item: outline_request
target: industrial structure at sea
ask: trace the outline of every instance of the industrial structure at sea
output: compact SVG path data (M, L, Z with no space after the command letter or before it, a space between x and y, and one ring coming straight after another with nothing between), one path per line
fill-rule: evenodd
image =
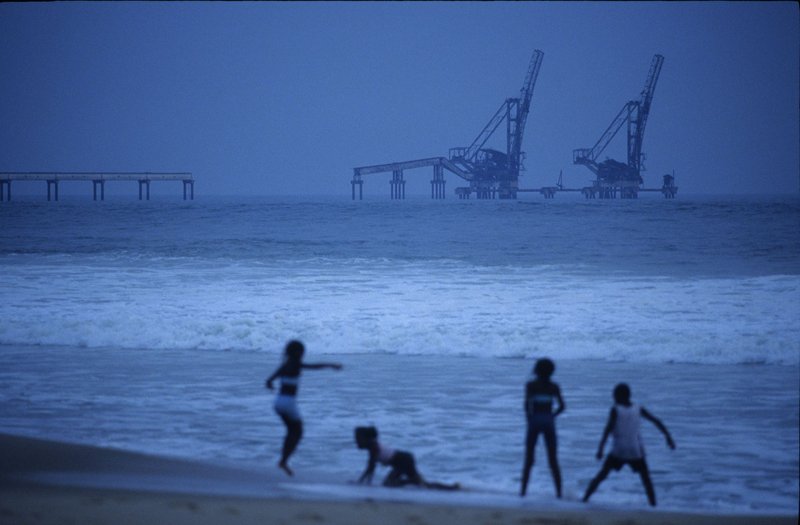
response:
M579 192L588 199L637 198L640 192L659 192L669 199L674 198L677 193L674 174L664 174L662 186L657 188L643 188L644 154L642 148L645 128L664 59L660 54L654 55L640 99L626 102L592 148L581 148L573 150L573 164L586 166L596 176L590 185L578 188L565 188L560 174L556 185L537 188L519 188L519 177L524 168L525 153L521 147L526 123L531 107L532 97L544 55L542 51L534 50L519 97L507 98L469 146L451 148L447 157L442 156L358 167L354 168L351 184L352 199L363 199L363 177L370 174L391 172L390 189L391 199L405 199L405 170L432 167L431 199L444 199L446 182L444 176L445 169L469 183L454 189L459 199L468 199L473 193L480 199L516 199L519 192L538 192L546 198L552 198L559 192ZM610 159L599 161L600 156L625 123L627 126L627 162ZM487 143L505 121L506 151L486 147Z

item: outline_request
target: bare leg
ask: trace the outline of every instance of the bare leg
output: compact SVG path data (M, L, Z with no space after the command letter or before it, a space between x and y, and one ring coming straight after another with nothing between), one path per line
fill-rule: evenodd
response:
M544 433L545 442L547 447L548 461L555 486L557 498L561 499L562 493L561 475L557 455L557 440L554 427Z
M384 481L384 486L396 487L411 484L419 486L425 486L425 482L419 473L416 468L415 460L412 454L404 451L397 451L392 459L392 469Z
M526 493L532 467L534 463L534 454L536 442L538 438L538 432L534 430L529 429L526 438L526 450L522 474L520 496L525 496Z
M607 477L611 469L607 462L606 462L598 473L595 477L590 483L583 498L583 502L588 502L590 497L598 487L603 480Z
M392 469L383 481L383 485L386 487L395 487L402 486L409 483L401 479L400 473L397 468L392 468Z
M648 499L650 506L656 506L656 499L653 485L649 475L649 471L645 464L645 467L639 472L641 480L644 486Z
M287 433L285 437L282 451L282 455L279 467L292 477L293 471L289 468L288 463L289 458L295 450L301 439L303 430L301 420L293 420L281 414L282 419L287 428Z

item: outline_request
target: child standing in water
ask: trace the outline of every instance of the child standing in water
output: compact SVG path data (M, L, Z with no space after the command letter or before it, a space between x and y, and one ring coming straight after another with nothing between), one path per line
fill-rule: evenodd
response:
M634 472L638 472L647 494L648 500L651 506L656 506L656 499L654 489L650 478L640 434L640 417L648 419L663 433L670 449L675 449L675 445L667 429L660 420L651 414L644 407L640 407L630 402L631 392L629 386L622 382L615 387L613 394L615 404L611 409L607 423L601 439L597 453L597 460L602 459L604 446L609 434L613 434L613 442L612 449L599 472L591 482L582 500L586 503L592 494L606 477L612 469L619 471L625 464L629 464Z
M339 371L343 365L336 363L303 363L302 359L305 351L304 345L300 341L292 340L285 347L284 363L266 380L266 388L273 390L273 380L279 377L281 384L279 393L274 402L274 408L286 426L287 430L283 445L282 454L279 467L291 476L293 472L288 465L288 459L296 448L302 436L302 420L296 402L296 397L299 384L299 380L302 369L317 369L330 368Z
M525 497L531 469L534 463L534 450L539 434L543 434L548 456L548 460L556 491L557 498L561 498L561 476L557 456L557 442L555 428L555 417L564 411L565 407L559 386L550 380L555 368L554 362L549 359L539 359L532 372L537 376L526 384L525 405L528 427L526 441L526 451L523 469L520 495ZM553 406L556 401L558 405L554 413Z

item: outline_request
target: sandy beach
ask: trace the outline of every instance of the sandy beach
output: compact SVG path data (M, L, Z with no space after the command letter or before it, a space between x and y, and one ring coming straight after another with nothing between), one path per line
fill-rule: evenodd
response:
M322 485L311 491L300 481L289 480L275 472L258 472L230 467L138 454L130 452L0 434L0 524L98 523L131 524L141 523L206 524L357 524L408 525L457 523L461 525L482 524L707 524L796 523L797 516L698 514L597 507L576 502L555 502L551 507L514 499L492 498L482 494L438 494L417 490L389 490L384 488Z

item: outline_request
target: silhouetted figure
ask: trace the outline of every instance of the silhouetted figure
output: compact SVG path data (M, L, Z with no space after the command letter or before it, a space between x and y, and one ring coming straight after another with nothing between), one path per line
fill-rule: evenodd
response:
M616 404L611 409L607 424L603 433L596 456L598 460L602 459L604 446L609 434L613 434L613 446L600 471L590 483L583 498L584 502L588 501L591 495L608 475L612 469L618 471L626 464L630 465L634 472L638 472L647 494L648 500L651 506L656 506L656 498L645 457L645 453L640 434L640 422L641 416L649 420L665 435L668 446L674 450L675 445L665 425L643 407L639 407L630 401L631 393L629 386L624 383L620 383L614 388L613 395Z
M293 475L293 471L288 467L288 459L296 448L302 436L303 429L301 416L296 403L296 398L300 376L302 369L319 369L328 368L340 370L343 365L336 363L303 363L302 360L305 349L301 342L293 340L286 344L284 362L266 381L266 388L273 390L273 380L279 378L281 383L279 393L276 397L274 404L274 408L286 426L287 432L283 445L282 456L279 465L289 476Z
M534 463L534 451L539 435L543 434L547 451L549 465L555 486L557 498L561 498L561 475L557 457L557 441L555 427L555 417L564 411L565 406L559 386L550 380L555 368L554 362L549 359L539 359L534 367L533 372L535 376L526 384L525 403L525 410L528 426L526 440L526 449L522 475L520 496L525 496L532 467ZM557 410L553 411L554 401L558 404Z
M355 438L358 448L369 451L369 457L367 467L359 479L359 483L371 483L373 475L377 462L392 468L382 484L387 487L399 487L410 484L426 488L445 490L459 490L460 484L447 484L425 481L417 470L414 457L411 453L404 451L396 451L380 444L377 439L378 433L376 427L355 427Z

